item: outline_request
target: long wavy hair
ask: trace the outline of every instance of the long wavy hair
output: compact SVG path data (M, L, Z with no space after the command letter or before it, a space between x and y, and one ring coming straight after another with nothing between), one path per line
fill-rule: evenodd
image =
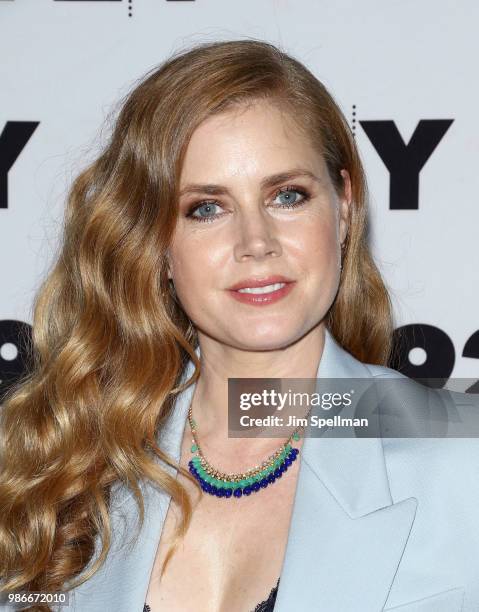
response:
M340 170L347 169L352 181L352 203L339 290L324 322L335 338L346 350L363 362L386 365L391 351L393 326L390 298L367 245L367 187L362 164L348 123L328 90L303 64L268 42L246 39L199 44L174 54L142 78L123 99L111 133L100 155L74 181L67 200L59 252L33 301L32 368L5 394L1 417L0 532L0 572L3 590L59 591L77 586L90 578L104 562L111 545L110 504L113 484L131 488L138 506L138 530L145 521L141 482L149 481L172 497L181 509L174 545L168 550L167 563L188 526L193 508L183 486L157 461L178 468L172 458L159 447L159 433L173 409L176 395L199 378L198 334L178 300L168 276L166 254L178 219L178 182L185 151L194 130L206 118L236 106L266 99L290 114L324 158L337 194L343 195L344 185ZM184 369L191 358L195 367L193 376L182 385ZM189 473L180 467L180 473L196 483ZM49 606L34 606L31 610L50 610Z

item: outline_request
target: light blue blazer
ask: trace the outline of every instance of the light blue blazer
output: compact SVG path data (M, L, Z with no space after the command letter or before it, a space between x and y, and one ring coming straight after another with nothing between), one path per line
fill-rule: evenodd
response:
M479 441L473 438L339 438L331 439L306 437L303 443L295 498L275 608L275 612L378 612L382 611L413 612L479 612ZM114 488L112 514L113 544L104 566L88 581L70 593L70 610L81 612L142 612L151 572L170 498L148 484L142 484L146 506L146 520L136 544L124 545L123 540L132 534L136 509L131 493L122 487ZM317 374L318 378L402 377L398 372L381 366L363 364L342 348L326 330L325 344ZM178 396L174 411L161 438L164 448L178 461L186 415L195 384ZM195 368L190 360L183 381L190 377ZM172 475L177 471L165 466Z

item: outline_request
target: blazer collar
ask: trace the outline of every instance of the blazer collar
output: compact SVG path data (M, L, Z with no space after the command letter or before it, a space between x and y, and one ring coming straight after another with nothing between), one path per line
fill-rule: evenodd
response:
M382 442L381 438L316 438L307 436L304 440L302 452L302 459L323 483L348 515L352 518L357 518L378 509L392 504ZM348 378L371 378L372 374L366 365L355 358L338 344L327 328L325 334L325 344L317 372L318 383L323 379Z

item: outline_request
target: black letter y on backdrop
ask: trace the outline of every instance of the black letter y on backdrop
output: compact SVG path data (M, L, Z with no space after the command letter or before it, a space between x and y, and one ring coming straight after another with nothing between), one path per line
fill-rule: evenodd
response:
M406 145L393 121L363 121L359 122L384 163L390 172L390 210L414 210L419 208L419 173L439 143L454 120L420 120L408 144Z
M8 173L39 124L39 122L18 121L8 121L5 126L0 136L0 208L8 208Z

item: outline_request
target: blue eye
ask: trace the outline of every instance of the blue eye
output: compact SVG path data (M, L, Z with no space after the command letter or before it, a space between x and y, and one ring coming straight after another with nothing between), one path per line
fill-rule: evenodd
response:
M280 196L286 196L286 201L279 204L279 208L285 208L289 209L298 207L306 203L311 197L307 191L301 188L294 187L280 188L276 193L274 199ZM194 204L186 215L186 217L192 220L200 222L211 222L222 216L221 214L203 215L198 216L198 215L193 214L202 209L207 213L214 209L215 206L220 206L218 202L214 200L204 200ZM300 194L303 197L298 202L295 198L293 201L291 194L296 193Z
M285 207L289 208L290 207L294 207L298 206L303 203L309 199L309 194L306 192L304 190L292 187L287 187L289 188L282 189L278 191L275 197L286 195L288 196L288 199L283 203ZM290 193L295 193L295 192L300 194L303 198L297 203L296 198L293 202L291 199Z
M212 220L219 215L205 216L194 216L193 213L202 209L207 212L211 212L211 210L217 205L215 201L202 201L192 209L190 211L187 216L197 221L203 222Z

